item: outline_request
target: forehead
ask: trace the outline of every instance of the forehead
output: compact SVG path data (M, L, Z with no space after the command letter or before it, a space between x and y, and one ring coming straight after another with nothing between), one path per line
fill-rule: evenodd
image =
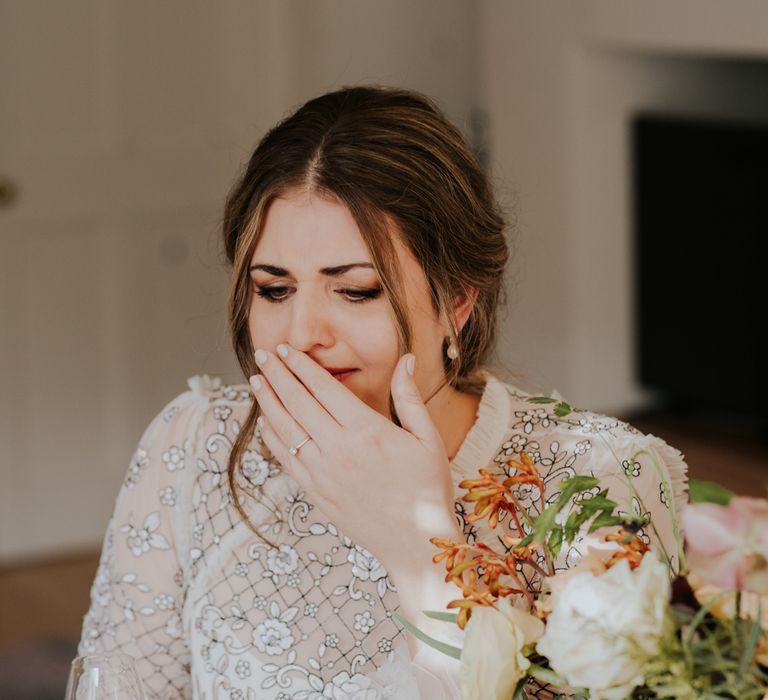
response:
M294 192L275 199L268 208L260 238L254 255L280 257L283 263L286 257L299 257L296 263L311 259L315 262L342 254L354 256L354 262L370 261L370 256L361 234L348 208L339 202L314 193Z
M268 208L260 237L253 255L253 261L277 264L292 271L299 270L315 271L321 268L357 262L372 262L371 255L354 218L346 205L335 199L304 191L292 191L272 201ZM424 281L420 263L402 242L396 232L395 225L389 222L393 243L407 285Z

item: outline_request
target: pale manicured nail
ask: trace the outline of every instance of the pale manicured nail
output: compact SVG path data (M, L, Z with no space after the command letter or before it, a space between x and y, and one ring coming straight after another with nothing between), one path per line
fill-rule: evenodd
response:
M261 378L257 375L252 375L249 380L252 387L254 391L259 391L262 387L262 382Z
M277 352L282 358L286 358L288 354L289 350L288 346L284 344L280 343L282 344L278 344L276 348Z
M415 356L412 356L407 359L406 364L406 368L409 374L409 375L413 376L414 372L415 360Z
M263 428L265 423L265 420L263 416L259 416L257 419L257 424L259 428Z
M260 365L265 363L267 359L267 353L262 349L257 349L254 354L256 362Z

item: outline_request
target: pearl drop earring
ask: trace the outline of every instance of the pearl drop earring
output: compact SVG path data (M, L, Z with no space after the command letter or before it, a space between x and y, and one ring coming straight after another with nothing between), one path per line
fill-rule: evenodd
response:
M453 339L450 339L450 343L447 349L446 354L451 360L455 360L458 356L458 348Z

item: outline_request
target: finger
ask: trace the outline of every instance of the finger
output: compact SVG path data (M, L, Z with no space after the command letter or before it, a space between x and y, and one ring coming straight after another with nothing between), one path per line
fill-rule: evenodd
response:
M338 425L345 426L358 425L380 415L356 396L353 391L305 353L295 349L286 343L278 345L277 350L285 353L279 355L285 365L325 409ZM353 375L350 380L354 382L357 378ZM302 415L297 415L300 421Z
M297 456L290 455L288 448L273 428L269 420L261 415L258 420L259 427L262 440L267 446L276 459L282 469L292 477L300 487L306 490L310 490L310 485L309 481L310 475L309 471ZM310 442L301 447L301 450L309 446Z
M253 375L248 379L263 415L269 422L272 430L285 447L286 454L288 448L296 445L311 433L291 416L275 393L264 375ZM311 440L312 444L306 443L302 449L308 448L303 456L307 457L307 452L314 450L317 457L319 450L319 446Z
M428 447L439 449L444 449L441 437L428 412L420 393L414 377L407 370L407 360L412 357L415 365L415 356L409 353L401 357L393 373L391 384L392 397L396 412L402 426L422 441Z
M334 430L338 428L338 424L323 405L293 373L289 367L276 355L268 351L258 349L255 353L257 363L271 388L279 399L285 410L316 440L332 438L334 434ZM280 434L286 436L281 431L283 427L281 423L275 423L276 428Z

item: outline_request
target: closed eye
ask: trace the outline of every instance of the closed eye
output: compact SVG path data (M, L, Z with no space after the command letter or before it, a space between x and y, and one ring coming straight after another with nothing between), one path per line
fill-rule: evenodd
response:
M341 289L336 292L347 298L350 303L364 303L375 299L381 295L382 291L382 287L373 287L375 288L357 290L349 289ZM275 286L271 287L257 287L257 294L271 303L280 303L286 299L288 295L286 294L291 288L283 286Z

